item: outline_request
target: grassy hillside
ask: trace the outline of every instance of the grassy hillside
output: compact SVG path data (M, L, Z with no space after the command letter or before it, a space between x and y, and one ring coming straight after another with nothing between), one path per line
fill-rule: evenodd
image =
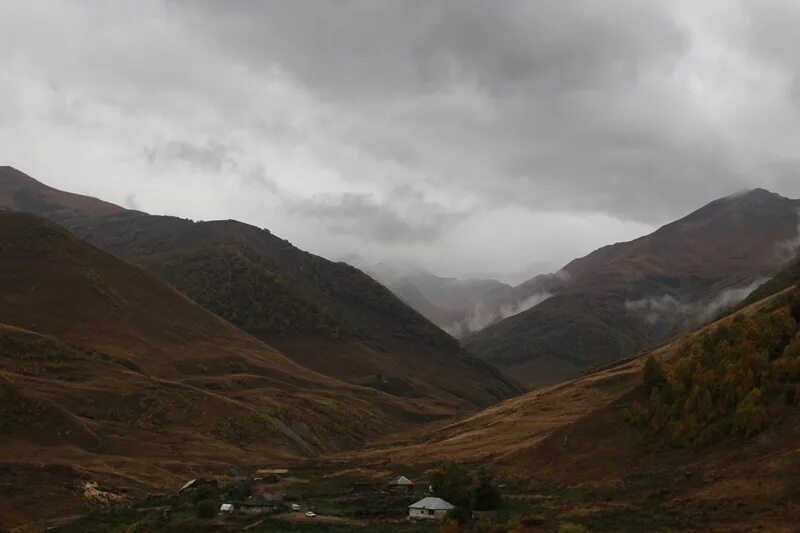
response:
M755 531L794 531L800 512L793 504L800 495L795 473L800 466L800 413L797 387L800 382L800 335L796 324L800 305L800 287L789 287L699 330L685 334L656 349L587 376L511 399L460 421L409 434L387 447L342 456L342 464L358 465L377 464L391 456L394 470L433 471L444 461L455 460L474 470L487 466L502 479L507 502L515 512L531 515L548 531L567 521L587 526L591 531Z
M51 189L7 166L0 170L0 203L14 209L31 211L56 221L93 244L145 267L209 310L274 346L302 365L329 375L405 397L415 397L438 409L458 414L520 393L519 386L482 361L466 353L457 342L399 300L392 293L360 271L344 263L335 263L298 249L268 231L234 221L199 222L126 210L100 201ZM403 383L400 389L390 383Z
M19 516L40 506L50 491L48 469L58 469L61 498L43 514L58 514L61 505L82 507L81 483L98 481L142 495L144 491L177 486L188 478L207 473L218 473L349 448L430 417L443 417L448 411L336 380L301 367L271 347L206 310L153 275L85 243L55 224L28 214L0 213L0 392L0 517Z

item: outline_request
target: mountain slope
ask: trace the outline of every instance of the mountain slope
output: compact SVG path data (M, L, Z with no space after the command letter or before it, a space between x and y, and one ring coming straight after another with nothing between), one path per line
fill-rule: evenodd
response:
M467 348L531 386L540 386L578 375L591 365L601 365L662 341L677 332L712 318L719 310L736 303L793 257L797 250L799 202L759 189L713 202L684 218L663 227L652 234L629 242L607 246L568 264L556 275L536 278L514 289L519 299L543 292L554 295L529 310L484 329L464 340Z
M9 167L0 168L0 205L13 210L30 211L54 220L97 246L144 266L208 309L282 351L296 362L325 374L392 393L399 397L415 397L445 412L460 412L489 404L518 393L519 387L488 365L464 352L457 342L408 307L378 283L349 265L334 263L302 251L265 230L234 221L198 222L131 211L89 198L56 191Z
M55 476L64 495L45 514L58 514L60 506L81 506L81 483L95 480L142 494L154 488L173 488L189 478L211 472L226 473L233 467L256 465L350 448L390 431L447 413L427 405L327 377L300 366L276 350L201 307L153 275L81 241L56 224L29 214L0 213L0 469L2 473L0 515L3 522L26 502L41 506ZM14 479L24 490L6 492Z
M342 461L352 464L379 464L385 458L418 470L435 467L443 461L454 460L477 468L490 468L503 479L515 507L528 503L547 531L567 520L584 524L592 531L705 531L718 529L728 531L794 531L800 516L797 506L798 491L794 473L800 465L797 449L800 444L800 327L800 288L796 280L785 289L751 304L738 315L729 315L699 330L687 333L660 347L581 378L525 394L448 425L404 436L405 442L372 451L345 455ZM642 428L638 419L643 405L657 415ZM652 366L653 360L663 369L660 377L647 368ZM782 349L772 354L771 342L777 340Z
M0 248L4 256L0 268L0 311L4 328L2 337L12 355L33 361L37 358L47 361L52 351L55 361L75 361L78 365L95 364L122 372L130 379L158 379L165 385L207 391L219 390L228 378L238 376L242 383L229 383L237 393L226 395L225 402L248 398L247 388L258 386L265 402L279 406L283 401L270 398L269 390L280 391L289 401L287 405L303 406L302 394L291 400L292 394L307 391L319 402L326 393L338 397L344 411L358 410L358 397L365 398L364 411L372 410L369 404L377 399L394 409L402 404L393 397L340 382L299 366L281 353L207 311L150 274L79 240L61 227L32 215L0 213ZM310 452L321 449L311 433L308 441L295 438L301 433L277 431L276 436L285 439L290 452ZM33 364L11 380L50 375L47 369ZM345 442L355 435L337 428ZM380 410L367 417L380 421ZM329 424L321 418L315 422ZM3 363L14 364L13 358Z

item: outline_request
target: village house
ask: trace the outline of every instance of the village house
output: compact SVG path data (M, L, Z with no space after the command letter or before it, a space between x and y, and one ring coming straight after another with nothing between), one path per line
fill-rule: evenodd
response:
M440 520L444 519L449 511L456 507L441 498L433 497L427 497L409 506L409 511L408 518L414 520Z
M288 469L258 469L252 480L257 483L272 484L276 483L288 475Z
M405 476L401 476L389 482L390 489L396 492L400 492L408 494L413 493L414 489L414 483Z
M281 499L258 496L254 496L242 501L228 502L233 505L238 513L251 515L279 513L288 511L289 508Z

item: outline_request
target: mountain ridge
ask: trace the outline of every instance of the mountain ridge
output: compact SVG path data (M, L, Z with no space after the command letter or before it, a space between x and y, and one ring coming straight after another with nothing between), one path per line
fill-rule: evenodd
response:
M539 386L582 374L589 365L601 365L662 341L675 332L697 324L701 316L714 316L704 309L715 303L713 299L753 287L780 269L796 251L789 246L797 239L799 202L759 188L716 200L682 218L663 226L650 234L627 242L604 246L585 256L571 261L556 275L535 278L514 288L521 297L545 290L552 293L552 297L524 312L495 324L464 339L465 347L518 377L529 386Z
M148 269L206 308L277 348L303 366L342 379L408 397L427 398L431 405L461 413L521 392L518 385L487 364L464 351L457 342L400 301L381 285L352 266L329 261L299 249L268 231L233 220L201 222L128 210L102 201L53 189L8 166L0 170L0 206L23 211L30 211L54 220L90 243Z

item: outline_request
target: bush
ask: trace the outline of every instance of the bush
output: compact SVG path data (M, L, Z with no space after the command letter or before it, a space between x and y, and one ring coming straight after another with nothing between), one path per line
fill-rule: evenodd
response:
M197 502L195 508L196 514L198 518L205 519L212 519L216 517L217 511L217 505L215 501L208 499Z
M433 475L432 481L433 491L436 496L441 498L460 508L469 509L471 497L471 488L473 481L469 473L460 465L456 463L448 463L440 470Z
M468 509L464 507L458 506L448 512L447 515L448 521L454 521L459 524L465 524L470 518Z
M589 529L582 525L567 522L560 525L557 533L588 533Z
M737 408L734 417L734 432L743 436L749 436L759 432L766 427L768 420L766 410L762 404L761 393L759 389L753 389L746 397Z
M521 530L523 525L521 519L518 517L513 517L509 519L506 525L507 532L515 532Z
M645 386L648 391L658 387L662 387L666 382L666 377L658 361L652 356L652 355L647 358L644 367L644 372L643 381Z
M204 500L213 500L217 495L217 490L214 486L210 485L202 485L194 490L192 494L192 500L194 504L196 504Z
M474 488L472 492L472 509L479 511L490 511L497 510L501 505L501 496L492 475L485 470L481 470L478 477L478 483Z

